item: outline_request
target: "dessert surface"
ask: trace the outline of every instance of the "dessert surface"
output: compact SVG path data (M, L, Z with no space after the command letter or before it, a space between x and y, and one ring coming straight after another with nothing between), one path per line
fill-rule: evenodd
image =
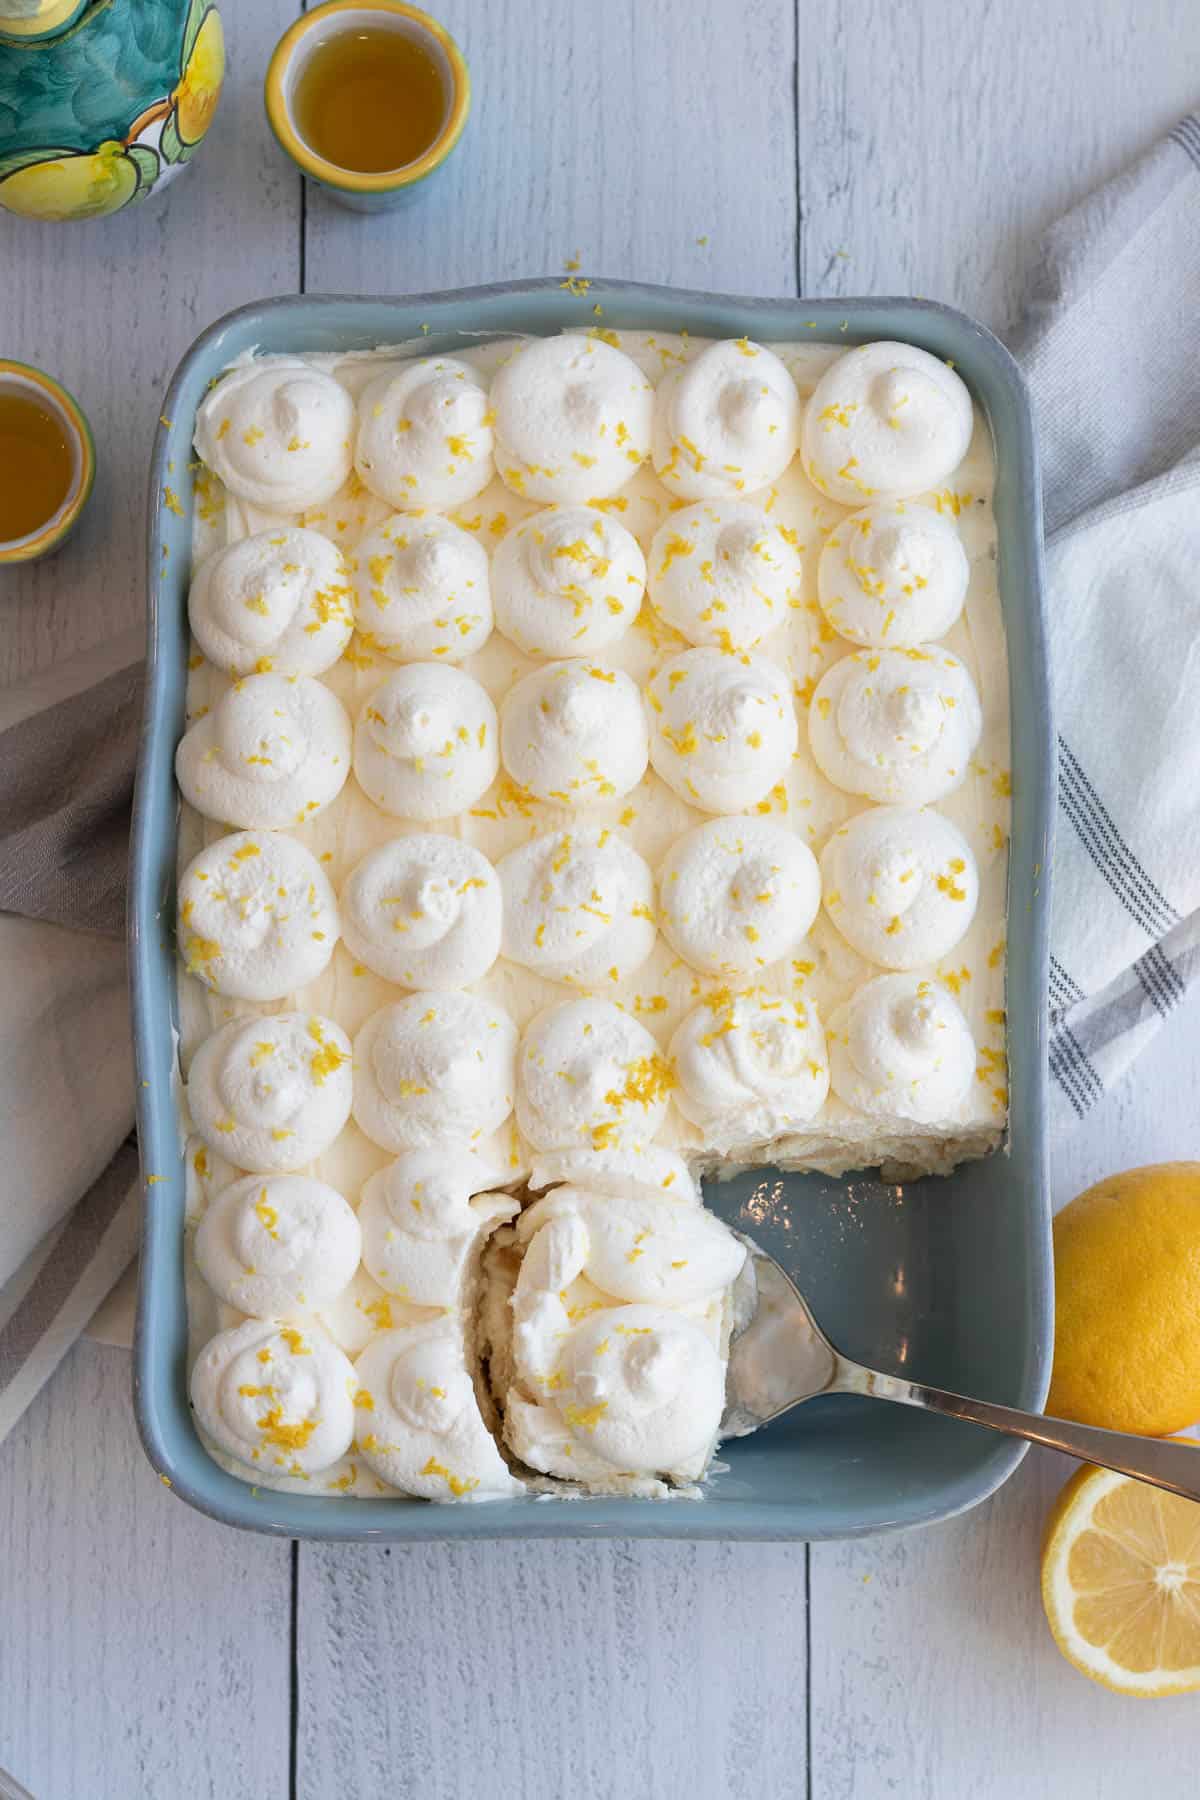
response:
M368 356L257 359L234 367L200 408L188 728L180 748L180 994L194 1244L188 1260L196 1414L219 1460L246 1480L455 1499L516 1491L529 1473L624 1491L659 1492L702 1475L715 1439L740 1246L700 1205L693 1177L749 1165L942 1171L999 1143L1005 1123L1003 997L1008 768L1007 672L996 582L989 435L954 372L912 347L720 344L602 330L424 357L420 346ZM524 1183L545 1195L520 1211Z

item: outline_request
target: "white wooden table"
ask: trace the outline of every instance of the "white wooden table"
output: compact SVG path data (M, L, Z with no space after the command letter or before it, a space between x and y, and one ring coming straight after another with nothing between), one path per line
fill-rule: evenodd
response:
M1056 1656L1040 1616L1036 1562L1040 1524L1067 1466L1034 1454L995 1500L955 1523L907 1538L815 1547L612 1543L323 1548L239 1535L199 1518L160 1486L136 1445L126 1353L81 1344L0 1453L0 1761L41 1800L375 1800L791 1799L1123 1800L1142 1783L1160 1800L1196 1793L1200 1702L1123 1702L1078 1677ZM78 392L97 428L101 472L88 520L68 552L0 587L0 678L13 679L102 640L140 616L144 469L167 374L197 331L237 302L286 291L416 291L555 271L576 254L595 273L765 294L914 292L955 302L1003 330L1013 323L1040 229L1195 104L1200 35L1196 0L554 0L438 0L475 70L476 108L463 148L425 205L367 220L302 191L270 140L258 96L267 52L299 0L224 0L234 65L214 141L168 198L103 225L37 228L0 216L0 339L6 352L47 366ZM1200 1153L1200 1018L1175 1018L1133 1076L1053 1157L1057 1201L1114 1166Z

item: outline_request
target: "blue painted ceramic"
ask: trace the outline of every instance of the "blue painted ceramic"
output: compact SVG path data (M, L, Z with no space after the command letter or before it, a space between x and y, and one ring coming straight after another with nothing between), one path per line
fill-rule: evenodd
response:
M138 1421L149 1459L185 1500L224 1522L288 1536L339 1539L589 1536L730 1539L814 1539L858 1535L931 1523L976 1505L1012 1473L1024 1447L971 1426L864 1398L820 1399L722 1452L729 1469L710 1480L703 1501L550 1500L458 1506L284 1495L249 1488L210 1461L192 1427L186 1391L183 1265L184 1177L175 1113L175 969L172 942L177 805L172 762L183 721L192 498L190 426L209 379L246 349L295 352L363 349L428 333L429 349L451 351L478 334L547 333L590 322L598 300L607 325L777 340L805 337L846 345L877 338L904 338L953 361L988 415L996 444L1000 588L1009 645L1014 781L1008 968L1011 1140L1008 1151L959 1168L952 1177L889 1186L870 1173L841 1179L764 1173L708 1188L707 1203L778 1256L811 1298L819 1318L850 1356L974 1395L1037 1410L1044 1403L1052 1345L1051 1259L1045 1142L1047 896L1055 781L1043 614L1038 470L1028 399L1019 369L996 339L959 312L914 300L758 301L595 280L583 301L552 280L399 299L288 298L242 308L210 328L186 355L166 398L150 481L148 696L140 750L132 851L130 949L138 1075L138 1121L147 1186L134 1383Z
M212 0L91 0L73 12L65 0L0 0L0 208L41 220L87 219L114 213L159 191L186 166L210 127L226 68L221 18ZM21 28L60 18L67 20L36 36Z

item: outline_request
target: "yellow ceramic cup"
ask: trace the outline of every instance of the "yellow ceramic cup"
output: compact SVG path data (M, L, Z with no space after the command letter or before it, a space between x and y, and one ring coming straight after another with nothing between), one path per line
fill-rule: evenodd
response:
M470 79L467 64L459 46L442 25L418 8L398 0L327 0L300 18L282 36L273 54L266 74L265 101L269 123L279 143L304 174L345 205L355 210L374 211L396 206L413 197L423 182L442 166L461 138L470 108ZM295 119L294 102L297 85L311 53L332 36L365 28L393 30L417 39L432 58L441 76L446 102L441 128L429 148L417 160L394 170L366 173L343 168L322 157L304 140Z
M65 496L52 516L34 530L17 539L0 540L0 567L33 561L58 549L73 529L91 493L95 472L95 447L87 418L68 391L42 371L12 360L0 359L0 391L15 390L25 393L60 420L72 455L71 475Z

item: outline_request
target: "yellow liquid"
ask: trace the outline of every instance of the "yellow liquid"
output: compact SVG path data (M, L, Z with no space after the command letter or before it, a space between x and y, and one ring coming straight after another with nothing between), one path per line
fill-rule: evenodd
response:
M72 451L61 420L25 391L0 387L0 542L14 541L35 532L56 513L68 494L72 475Z
M341 168L365 174L397 170L419 159L441 132L447 110L447 98L438 66L420 42L400 32L377 28L345 32L327 39L313 51L297 82L294 107L299 134L319 156Z

